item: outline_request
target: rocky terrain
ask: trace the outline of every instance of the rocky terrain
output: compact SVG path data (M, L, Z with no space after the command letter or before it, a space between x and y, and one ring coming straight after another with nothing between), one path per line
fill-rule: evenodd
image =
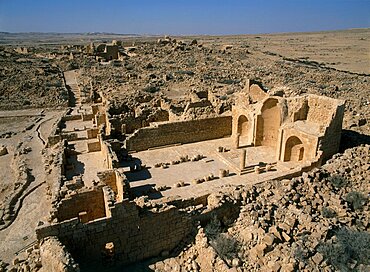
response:
M124 104L137 102L142 103L148 102L153 95L164 97L170 101L172 106L178 109L180 115L184 113L186 102L189 92L200 92L205 91L217 101L203 114L222 113L230 109L235 94L242 90L246 79L252 78L265 84L265 88L272 92L282 91L287 96L308 93L320 94L335 98L345 99L347 103L343 129L351 129L361 133L370 134L367 123L370 117L369 107L370 103L368 98L370 87L368 75L347 71L342 71L329 67L328 63L320 62L306 58L294 58L285 56L285 47L281 49L281 54L270 52L265 49L269 36L263 38L264 42L261 42L261 37L247 37L217 39L205 38L197 40L186 39L182 40L168 38L157 41L142 42L133 47L125 47L126 57L121 61L116 61L106 65L99 64L82 68L81 79L88 83L84 88L103 92L110 98L115 115L125 112ZM369 31L365 31L360 35L364 40L369 39ZM129 102L123 92L135 98ZM195 116L190 113L187 117ZM290 39L284 42L289 43Z
M67 106L68 98L68 93L65 89L63 79L60 68L49 59L38 53L38 49L27 49L7 47L0 47L0 109L6 110L35 107L41 108L48 107Z
M369 145L363 145L346 151L330 160L322 167L291 180L272 181L250 188L231 188L229 193L221 193L209 196L216 206L229 202L240 206L240 214L236 221L231 223L225 218L215 218L209 223L199 229L194 243L175 257L158 262L150 266L154 271L368 271L370 267L368 256L370 252L369 215L369 186L370 174Z

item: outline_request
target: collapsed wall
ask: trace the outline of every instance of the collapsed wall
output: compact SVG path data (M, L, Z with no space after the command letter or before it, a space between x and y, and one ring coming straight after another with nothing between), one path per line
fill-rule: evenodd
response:
M42 265L43 271L64 272L80 272L79 266L74 260L70 253L66 249L55 236L51 236L53 237L48 237L44 239L41 243L40 248L40 256L42 261Z

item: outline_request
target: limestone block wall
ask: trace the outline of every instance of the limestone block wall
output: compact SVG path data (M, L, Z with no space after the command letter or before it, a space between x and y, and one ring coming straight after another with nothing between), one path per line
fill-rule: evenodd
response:
M255 119L253 115L253 110L252 112L251 108L248 109L244 107L233 107L233 115L232 132L232 136L235 138L239 135L240 146L249 145L253 143L255 127Z
M117 196L117 200L118 202L122 202L124 199L129 197L130 189L130 184L123 171L115 169L116 181L117 193L116 191Z
M130 151L140 151L155 147L163 146L173 144L181 143L183 144L220 138L231 135L232 127L232 116L222 116L224 117L219 117L195 120L191 120L174 122L159 123L152 127L141 128L132 135L126 139L126 149Z
M87 146L88 152L94 152L99 151L101 150L101 146L99 141L95 142L91 142L87 143Z
M62 116L63 117L60 117L54 126L49 136L48 135L47 147L49 147L53 146L58 143L62 141L62 137L60 134L61 129L63 121L63 118L67 115L68 111L67 109Z
M307 115L307 120L312 122L321 124L323 126L328 126L331 122L333 118L333 113L335 113L337 105L339 100L337 100L322 96L321 96L312 95L308 96L308 107L309 109Z
M105 114L97 113L95 116L95 123L98 127L103 124L106 124L106 116Z
M66 134L62 134L61 137L62 139L66 139L68 141L74 141L78 139L78 134L76 133L70 133Z
M78 217L80 212L86 212L88 221L95 220L93 219L101 218L106 216L104 197L103 192L101 187L96 187L91 189L79 191L77 193L70 196L67 196L58 203L57 208L55 215L59 222L73 218Z
M188 102L188 103L185 108L184 111L185 112L186 112L190 109L192 108L203 107L207 107L212 105L210 101L206 99L201 99L203 100Z
M107 171L98 172L97 175L100 181L107 185L117 194L117 193L116 174L114 170L105 170Z
M57 234L58 238L66 247L78 263L82 266L87 263L96 265L98 268L102 263L102 259L101 252L107 243L113 242L116 260L120 263L128 263L159 255L163 251L169 251L176 247L192 230L192 222L189 215L181 212L173 206L169 206L165 205L157 209L140 208L133 202L126 201L116 204L111 210L112 217L101 219L86 223L82 223L77 220L72 220L52 225L40 227L36 231L39 240L45 237Z
M81 114L82 118L82 121L89 121L93 119L94 117L94 115L92 114Z
M88 139L96 138L98 134L99 130L100 129L94 128L90 128L92 129L87 129L87 135Z

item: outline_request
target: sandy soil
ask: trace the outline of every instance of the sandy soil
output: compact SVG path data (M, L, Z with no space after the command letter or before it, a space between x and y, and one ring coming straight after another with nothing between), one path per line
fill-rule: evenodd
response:
M25 155L27 168L30 168L31 174L34 179L24 192L19 200L21 203L16 219L11 225L0 231L0 259L10 262L16 252L20 250L25 246L33 242L36 238L34 230L40 220L44 220L48 215L49 211L48 207L50 204L45 192L45 175L42 157L42 150L49 134L55 122L62 112L54 110L46 110L43 114L41 110L25 110L21 111L12 111L0 112L0 134L7 132L12 132L11 138L0 138L0 143L7 146L9 154L0 157L0 191L1 201L12 193L13 189L14 177L17 170L12 165L14 154L16 151L16 146L21 143L25 147L30 147L31 151Z

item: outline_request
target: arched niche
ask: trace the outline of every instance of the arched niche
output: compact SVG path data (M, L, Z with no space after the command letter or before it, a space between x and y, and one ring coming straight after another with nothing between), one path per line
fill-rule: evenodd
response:
M238 133L240 138L239 139L240 146L243 146L249 144L249 127L250 129L248 118L244 115L240 115L238 119L238 123L237 132Z
M297 162L298 161L302 161L304 157L304 151L305 153L304 147L302 142L299 138L295 136L292 136L287 139L285 146L284 161L293 161Z
M261 110L261 114L257 116L257 122L255 144L257 146L265 146L276 147L278 142L278 138L281 121L281 110L278 104L278 100L274 98L268 98L264 103Z

